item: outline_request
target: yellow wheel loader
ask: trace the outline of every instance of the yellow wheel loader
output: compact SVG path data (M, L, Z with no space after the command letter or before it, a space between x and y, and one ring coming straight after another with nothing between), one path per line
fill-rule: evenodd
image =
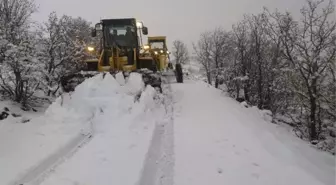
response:
M138 21L134 18L126 18L124 19L104 19L97 23L92 31L91 35L99 41L96 47L94 46L87 47L87 59L85 60L86 66L82 71L87 71L66 76L62 78L62 87L65 92L73 91L76 85L77 85L86 79L85 78L91 77L100 72L109 72L113 75L119 72L123 72L124 76L128 76L129 72L138 72L142 74L145 84L153 86L155 88L159 88L162 93L161 82L161 76L158 70L160 70L164 67L158 64L157 57L153 57L152 53L142 44L142 35L148 35L148 28L144 26L142 22Z
M148 39L148 43L147 47L153 57L156 62L158 68L162 75L163 76L170 78L175 78L177 74L176 73L171 62L170 61L170 53L167 48L166 40L166 36L149 36Z
M148 36L148 46L150 50L152 55L155 60L159 70L162 71L163 71L167 68L169 60L169 54L170 54L167 48L166 41L166 37L164 36Z

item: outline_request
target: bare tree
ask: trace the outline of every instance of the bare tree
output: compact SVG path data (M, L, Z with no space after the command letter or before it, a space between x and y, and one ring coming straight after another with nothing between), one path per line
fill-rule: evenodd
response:
M212 61L213 65L214 64L212 73L214 73L215 87L218 88L219 84L223 84L223 71L225 66L228 59L229 54L230 50L229 45L231 44L230 41L230 35L222 29L221 28L217 28L211 33L211 37L212 47L210 53L210 57Z
M324 93L322 97L321 97L323 102L325 102L325 103L329 109L324 109L325 112L330 119L336 121L336 65L335 63L336 59L334 57L334 61L333 65L332 63L328 65L328 69L326 69L326 73L329 74L326 78L325 80L327 81L325 85L325 90L322 92ZM333 48L336 48L336 42L333 43ZM333 39L336 40L336 38Z
M324 108L322 99L325 95L324 90L327 81L332 79L330 72L329 74L327 69L334 65L336 49L335 46L335 28L336 26L335 21L330 21L329 17L333 15L334 11L334 4L330 0L326 7L322 8L320 7L325 0L315 1L308 0L306 6L301 10L302 16L301 22L297 23L287 14L283 15L279 13L276 14L276 19L282 34L282 44L284 45L283 56L290 62L294 70L292 83L292 87L295 92L300 98L303 107L306 113L309 131L309 136L310 140L317 140L322 126L321 114Z
M193 46L195 53L196 56L195 57L197 61L201 64L203 69L204 69L208 84L212 84L212 75L213 63L211 59L211 50L213 46L213 43L211 39L211 32L203 32L200 36L200 38L197 44L193 44Z
M263 108L264 102L264 70L266 66L265 55L266 44L267 40L265 37L265 23L263 19L264 17L260 14L258 15L253 15L249 18L248 19L248 23L250 31L250 43L251 57L252 61L251 66L256 69L250 70L254 73L249 75L254 77L251 79L254 81L257 91L256 96L257 94L257 102L258 108Z
M244 97L245 101L249 102L250 100L250 95L249 97L250 92L250 88L251 84L249 82L249 71L251 63L250 52L248 45L249 40L248 35L248 26L246 22L246 20L244 20L233 26L234 44L234 48L236 48L237 56L237 60L238 69L240 74L238 78L236 76L235 80L239 80L241 82L238 84L243 84L243 89Z
M187 46L180 40L177 40L173 41L173 49L172 54L174 57L176 63L182 64L186 64L189 60L189 54Z

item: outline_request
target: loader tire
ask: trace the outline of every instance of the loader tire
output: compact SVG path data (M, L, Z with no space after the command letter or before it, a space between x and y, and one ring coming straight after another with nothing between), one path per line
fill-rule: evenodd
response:
M177 83L183 83L183 73L181 64L176 64L175 67L176 73L176 77Z

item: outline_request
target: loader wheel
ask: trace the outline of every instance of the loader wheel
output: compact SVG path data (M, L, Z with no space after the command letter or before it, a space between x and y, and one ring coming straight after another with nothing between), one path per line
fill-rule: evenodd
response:
M175 65L176 73L175 71L177 83L183 83L183 73L181 64L177 64Z

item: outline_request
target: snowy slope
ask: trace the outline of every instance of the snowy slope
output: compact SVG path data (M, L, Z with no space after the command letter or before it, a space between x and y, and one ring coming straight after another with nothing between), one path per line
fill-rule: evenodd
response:
M241 185L245 184L256 185L296 185L300 184L309 185L331 185L335 184L335 160L333 156L316 150L303 142L283 129L279 128L272 124L265 122L257 110L245 108L231 98L227 97L219 91L208 85L202 82L194 82L188 81L183 84L172 84L174 94L175 104L174 132L175 136L175 168L174 185L183 185L187 184L200 185L208 184L215 185L229 184L232 185Z

